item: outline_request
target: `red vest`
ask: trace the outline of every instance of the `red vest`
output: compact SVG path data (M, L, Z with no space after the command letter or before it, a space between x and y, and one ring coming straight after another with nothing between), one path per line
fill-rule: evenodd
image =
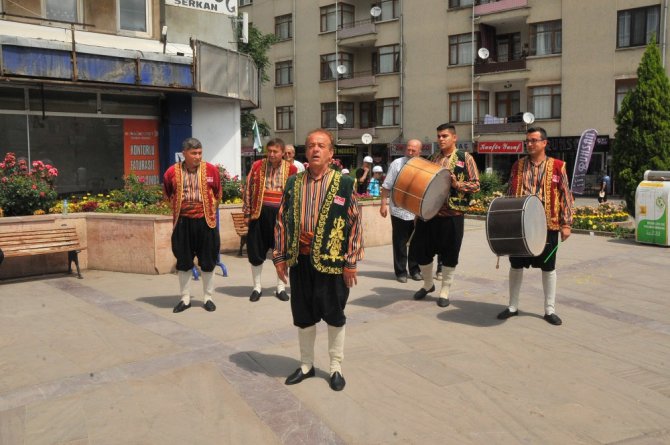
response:
M208 227L212 228L216 228L216 214L222 191L218 167L205 162L201 162L198 168L198 183L203 205L205 217ZM171 202L173 213L173 223L176 225L180 212L183 196L183 174L180 162L168 168L164 176L164 191L166 196Z

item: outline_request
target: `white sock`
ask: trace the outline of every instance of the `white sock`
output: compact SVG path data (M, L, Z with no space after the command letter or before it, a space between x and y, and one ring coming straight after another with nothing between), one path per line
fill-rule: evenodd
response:
M328 338L330 362L330 375L332 375L336 372L342 373L341 366L344 354L345 326L337 327L328 325Z
M254 284L253 290L255 290L259 292L261 292L262 288L261 281L262 270L263 264L256 266L251 265L252 272L253 286Z
M192 276L192 270L186 271L177 271L179 282L180 289L181 299L184 303L186 305L190 304L190 283Z
M426 265L420 265L420 270L423 277L424 283L423 288L427 291L431 289L434 285L433 276L433 262Z
M510 312L515 312L518 310L519 296L522 282L523 278L523 268L515 269L510 267L509 274L509 306L508 308Z
M314 347L316 335L316 324L306 328L299 328L298 331L301 366L302 373L307 373L312 369L314 360Z
M213 279L214 275L214 271L208 272L204 272L203 270L202 275L204 298L205 302L212 300L212 296L214 289L214 281Z
M543 271L542 276L543 289L545 298L545 314L550 315L555 312L555 299L557 276L555 270L549 272Z
M455 267L443 267L442 274L442 285L440 293L440 297L447 299L449 298L450 288L453 282L454 277L455 273Z
M283 291L285 291L285 284L277 275L277 286L276 284L277 289L277 293L279 293Z

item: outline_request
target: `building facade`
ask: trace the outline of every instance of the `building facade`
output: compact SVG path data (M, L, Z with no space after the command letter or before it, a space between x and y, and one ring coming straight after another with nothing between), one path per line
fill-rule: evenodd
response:
M240 108L258 105L258 77L256 68L250 58L237 52L237 4L230 0L206 0L195 2L170 0L0 0L0 151L12 152L30 161L40 160L51 163L59 169L56 187L60 193L97 192L122 187L124 174L135 173L149 183L159 183L166 168L177 159L184 138L192 136L202 140L205 160L222 164L234 174L239 174L240 140Z
M406 140L416 138L424 141L424 154L432 149L436 125L446 122L455 123L461 148L473 152L481 170L498 172L505 178L512 163L523 154L526 124L523 113L531 113L535 125L545 127L550 137L549 148L553 156L566 160L572 169L578 138L585 129L594 128L600 133L587 178L593 185L601 171L607 169L611 158L610 144L616 129L614 117L626 92L636 85L636 71L648 41L655 36L666 61L670 55L667 43L668 2L664 0L501 0L497 1L443 0L330 1L326 0L248 0L240 2L240 11L249 12L251 22L265 33L275 33L281 40L271 49L272 80L262 87L260 116L272 126L275 135L300 145L308 130L322 126L333 130L338 140L338 155L348 167L361 165L362 157L369 153L383 166L400 154ZM366 132L374 138L371 144L363 144L360 138ZM343 123L337 122L337 114L344 115Z

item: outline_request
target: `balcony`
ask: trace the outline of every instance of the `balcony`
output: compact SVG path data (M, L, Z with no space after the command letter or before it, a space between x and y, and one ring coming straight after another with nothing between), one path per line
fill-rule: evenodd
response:
M367 133L375 137L375 128L373 127L371 128L344 128L339 130L337 134L340 139L359 139L363 134Z
M338 31L339 45L349 47L365 47L373 45L377 39L376 24L368 19L367 20L357 21L349 25L344 25L344 27Z
M522 120L520 113L509 117L498 117L487 115L482 119L478 120L475 124L474 128L474 132L478 134L512 133L523 133L526 129L526 125Z
M355 72L352 77L340 80L338 84L341 96L374 96L376 92L377 88L376 76L370 71L364 71L362 72Z
M498 62L490 60L484 63L479 63L475 64L474 71L475 75L489 74L509 71L524 70L526 69L526 58L523 59L511 60L503 62Z
M494 0L484 1L478 0L474 10L475 16L479 16L501 12L527 7L528 5L528 0Z

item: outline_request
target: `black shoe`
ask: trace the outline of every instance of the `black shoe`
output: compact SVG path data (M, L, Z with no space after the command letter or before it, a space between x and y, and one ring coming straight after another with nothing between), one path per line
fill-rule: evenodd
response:
M173 312L174 313L178 313L190 308L191 306L190 302L187 306L183 301L181 301L174 307Z
M298 369L286 378L285 383L287 385L292 385L297 384L310 377L315 377L315 369L313 366L307 373L303 373L300 366Z
M249 299L250 299L251 302L256 302L260 299L261 295L261 292L254 290L251 294Z
M440 307L445 307L449 306L450 302L448 298L439 297L437 301L437 305Z
M420 273L416 273L411 276L414 281L422 281L423 279L422 274Z
M286 291L284 290L283 290L279 292L275 292L275 297L282 301L288 301L289 299L289 297Z
M553 325L557 326L562 324L562 322L561 318L554 313L552 314L545 314L543 318L544 318L544 320Z
M504 311L500 312L497 316L498 319L503 320L504 320L513 316L518 316L518 310L513 312L510 311L507 307Z
M344 378L341 374L340 372L336 372L331 375L329 385L332 390L337 391L341 391L345 386L346 382Z
M397 281L401 283L407 283L407 276L397 276Z
M423 288L420 289L415 293L413 298L416 300L420 300L424 298L429 293L435 291L435 286L433 285L428 291Z
M215 311L216 310L216 306L213 302L212 300L207 300L203 306L206 311L211 312Z

